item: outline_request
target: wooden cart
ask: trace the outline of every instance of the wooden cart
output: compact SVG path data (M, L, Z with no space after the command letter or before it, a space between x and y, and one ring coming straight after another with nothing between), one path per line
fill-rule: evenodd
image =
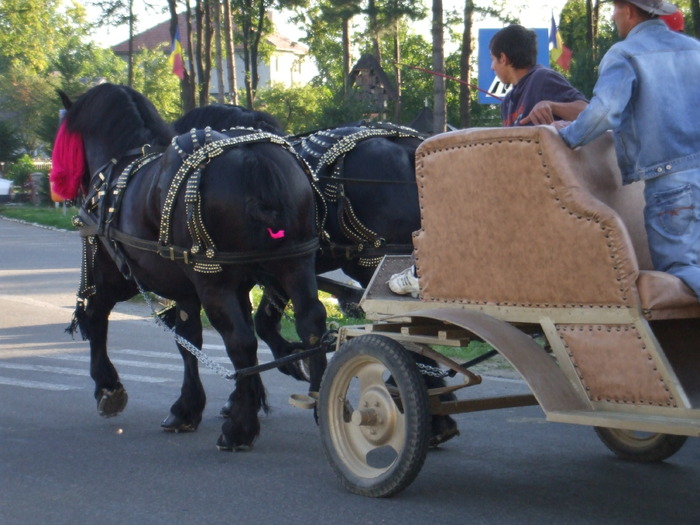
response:
M411 265L411 257L386 257L363 297L362 306L374 324L341 328L337 349L327 369L319 395L319 415L324 448L332 466L344 486L352 492L377 498L394 494L408 486L418 475L427 453L430 415L539 404L549 421L592 425L605 444L619 456L636 461L661 461L676 452L689 436L700 436L700 301L680 280L668 274L652 270L643 223L643 184L621 185L611 137L607 136L572 152L550 126L520 128L474 129L442 134L425 141L417 152L417 178L422 216L422 229L414 234L415 259L420 280L420 299L393 295L385 284L390 275ZM509 362L529 387L532 395L440 401L445 389L427 390L413 355L415 351L437 359L443 367L462 375L463 381L449 389L478 386L482 377L431 349L433 345L463 346L472 340L484 340ZM542 346L532 335L541 334Z

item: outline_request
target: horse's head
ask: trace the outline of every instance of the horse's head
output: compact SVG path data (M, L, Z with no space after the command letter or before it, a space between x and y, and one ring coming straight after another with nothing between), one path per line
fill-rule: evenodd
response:
M237 105L221 104L210 104L212 105L192 109L173 124L178 133L185 133L194 128L199 129L210 127L217 130L225 130L236 127L245 127L257 129L270 133L283 136L284 132L278 120L270 114L262 111L252 110Z
M120 159L130 150L149 144L153 146L167 146L174 133L173 129L163 121L152 104L143 95L129 87L105 83L92 88L77 98L74 103L64 92L58 92L67 111L56 138L53 155L52 184L58 194L68 199L75 198L81 185L86 183L86 177L111 159Z

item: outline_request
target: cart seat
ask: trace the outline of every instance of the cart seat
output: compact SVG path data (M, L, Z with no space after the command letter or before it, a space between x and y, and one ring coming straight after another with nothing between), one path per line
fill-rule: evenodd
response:
M444 303L493 304L503 306L640 308L647 319L676 319L700 317L700 301L682 281L669 274L652 270L643 219L643 183L622 185L610 133L582 148L570 150L553 127L477 128L442 134L427 139L417 151L416 174L419 189L422 229L414 234L417 273L420 279L421 300Z

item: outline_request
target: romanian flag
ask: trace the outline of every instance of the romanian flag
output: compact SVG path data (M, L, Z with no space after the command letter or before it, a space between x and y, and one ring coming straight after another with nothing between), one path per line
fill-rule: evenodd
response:
M182 80L184 80L185 75L185 71L183 55L183 50L180 39L179 27L176 27L175 33L172 44L172 50L169 59L169 61L172 67L172 72Z
M553 14L552 14L549 38L550 50L550 56L552 60L561 67L564 71L568 71L570 67L572 52L570 49L563 45L560 33L557 28Z

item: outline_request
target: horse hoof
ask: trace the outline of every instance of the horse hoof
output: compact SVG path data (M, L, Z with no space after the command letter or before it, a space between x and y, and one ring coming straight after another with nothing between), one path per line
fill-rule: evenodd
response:
M98 395L97 404L98 413L104 417L112 417L117 415L125 409L128 401L128 395L126 391L123 387L119 387L113 390L101 389Z
M222 406L219 413L222 418L229 418L230 416L230 412L232 405L231 401L229 400Z
M182 432L193 432L197 430L197 426L191 423L187 423L182 419L172 414L170 414L161 424L162 429L167 432L181 433Z
M232 444L229 440L225 435L221 434L218 439L216 446L219 451L230 452L237 451L235 452L248 451L252 449L252 445L245 445L241 444L237 445Z
M448 416L433 416L432 429L429 445L430 448L436 448L441 444L459 435L460 433L457 427L455 420Z

